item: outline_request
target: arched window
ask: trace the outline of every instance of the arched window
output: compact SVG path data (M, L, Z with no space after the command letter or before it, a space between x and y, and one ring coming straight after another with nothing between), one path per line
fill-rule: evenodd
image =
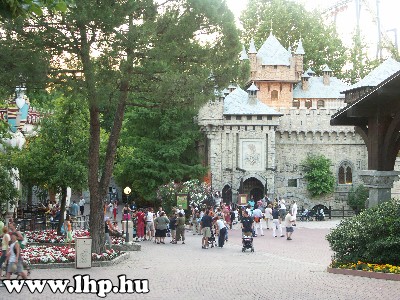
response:
M318 109L321 108L325 107L325 103L324 100L318 100L317 103L317 107Z
M352 169L351 165L347 162L343 162L339 168L338 173L338 183L341 184L352 184Z
M292 105L293 107L298 108L300 107L300 103L299 100L293 100Z
M277 90L273 90L271 93L271 99L274 100L278 100L278 91Z
M308 109L312 107L312 100L306 100L305 103L305 107Z

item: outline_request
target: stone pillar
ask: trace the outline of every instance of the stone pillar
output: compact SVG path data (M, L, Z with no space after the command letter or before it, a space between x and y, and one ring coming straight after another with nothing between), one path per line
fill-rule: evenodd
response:
M373 207L383 202L387 201L391 199L391 190L395 181L399 180L400 171L388 171L366 170L362 170L359 174L365 186L369 188L369 199L366 204L367 208Z

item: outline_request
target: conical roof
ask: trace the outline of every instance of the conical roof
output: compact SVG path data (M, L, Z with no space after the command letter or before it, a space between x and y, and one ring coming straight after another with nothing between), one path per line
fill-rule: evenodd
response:
M298 45L296 50L295 53L295 54L300 55L304 55L305 53L302 43L301 39L299 39Z
M248 60L249 58L246 52L246 50L243 44L242 49L242 51L239 59L242 60Z
M257 53L257 58L261 59L262 65L279 65L290 66L290 62L291 54L286 50L272 33L271 33L267 39Z
M253 37L250 42L249 50L248 53L251 54L256 54L257 52L254 42L254 41Z

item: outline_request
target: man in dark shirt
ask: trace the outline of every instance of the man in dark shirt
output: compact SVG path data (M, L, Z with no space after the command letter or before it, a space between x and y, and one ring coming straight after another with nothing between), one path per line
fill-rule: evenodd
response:
M248 212L247 211L243 211L243 216L241 220L241 225L244 236L252 236L253 229L254 225L253 218L249 216Z
M208 249L208 238L211 237L211 230L212 222L212 218L213 217L209 216L209 210L206 210L205 214L202 218L200 224L200 229L203 235L202 242L202 248L204 249Z

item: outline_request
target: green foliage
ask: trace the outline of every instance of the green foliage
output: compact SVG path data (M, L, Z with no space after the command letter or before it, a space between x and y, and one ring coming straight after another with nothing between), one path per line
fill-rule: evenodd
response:
M12 205L14 204L19 194L18 191L14 185L13 181L10 175L10 171L5 168L4 166L0 166L0 219L4 219L4 217L7 211L7 206L9 202L11 206Z
M293 1L281 0L273 0L269 1L261 0L250 0L246 9L241 16L241 21L244 27L242 34L243 39L247 46L251 38L254 38L258 50L271 32L271 20L273 33L285 48L291 46L294 51L298 41L301 37L305 52L304 61L306 66L313 68L317 74L324 64L328 64L337 76L341 76L341 71L346 62L346 57L344 54L346 50L338 36L334 27L325 25L321 15L318 11L308 12L302 4Z
M324 194L332 193L334 190L335 178L331 170L330 171L331 161L322 155L309 155L302 163L305 173L304 177L307 181L307 189L313 197L318 196Z
M357 188L352 187L349 192L347 202L350 207L354 210L357 211L365 209L365 205L367 200L369 196L369 190L364 185L360 185L356 187Z
M371 60L368 58L367 51L368 48L366 44L363 40L360 34L356 32L353 37L353 45L350 50L349 63L350 61L351 66L345 73L345 77L349 84L353 84L357 82L363 78L381 63L379 60Z
M124 129L122 133L114 175L120 186L129 186L141 197L148 200L155 199L155 194L160 184L173 180L179 182L192 178L199 178L203 176L206 170L201 165L195 143L201 138L200 130L194 121L195 111L175 108L163 110L140 108L136 108L127 113Z
M338 227L333 230L327 235L327 239L334 253L333 260L338 263L354 263L361 261L370 263L400 265L400 237L398 233L400 226L400 202L398 199L385 202L373 208L367 209L356 216L342 221Z
M42 121L38 136L29 137L23 149L15 154L14 161L20 172L20 178L23 183L30 185L35 185L47 189L60 190L61 187L70 187L78 189L85 187L87 178L88 132L88 112L84 102L80 99L63 97L58 97L54 102L55 110Z
M0 0L0 11L2 16L10 18L23 17L28 17L31 15L37 15L39 16L43 14L43 8L57 12L65 12L67 9L67 4L73 2L68 0Z

